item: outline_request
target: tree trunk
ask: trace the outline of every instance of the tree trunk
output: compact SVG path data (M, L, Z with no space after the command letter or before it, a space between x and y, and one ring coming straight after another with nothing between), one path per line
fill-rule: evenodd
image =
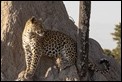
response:
M88 60L89 46L89 25L90 15L91 5L91 1L80 1L80 5L79 12L80 12L79 15L79 26L77 30L77 53L79 60L77 61L78 65L78 67L80 74L79 74L82 78L86 76L88 69Z
M22 34L24 27L25 23L30 17L34 16L38 18L42 18L46 29L55 30L61 31L62 32L70 36L76 41L77 28L74 24L69 18L64 5L63 2L59 1L47 1L49 2L43 1L18 1L2 1L1 4L1 80L4 81L11 81L15 80L20 72L25 68L25 64L24 53L22 46ZM66 81L71 80L71 81L75 80L79 80L79 76L78 76L76 67L74 65L58 73L58 69L56 68L55 67L55 62L53 59L46 57L42 57L39 65L34 77L34 81L40 81L44 80L45 81L49 80L53 81L57 81L61 80L62 81ZM120 80L120 72L119 67L116 63L115 60L107 58L113 63L111 67L110 74L109 72L106 78L106 75L99 74L98 78L94 76L98 74L97 72L92 75L88 80ZM97 60L95 60L94 57L95 55L96 59L100 59L100 57L105 57L101 48L97 42L91 39L90 38L89 56L91 61L92 61L100 66L97 62L99 61Z

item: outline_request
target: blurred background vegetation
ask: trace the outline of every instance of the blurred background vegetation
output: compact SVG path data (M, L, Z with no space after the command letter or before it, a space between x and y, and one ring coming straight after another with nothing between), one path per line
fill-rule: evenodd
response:
M114 57L118 63L121 63L121 23L117 24L116 23L114 30L115 30L114 33L111 33L112 37L113 35L113 40L117 42L115 43L117 44L115 48L111 50L109 49L104 49L104 52L106 55Z

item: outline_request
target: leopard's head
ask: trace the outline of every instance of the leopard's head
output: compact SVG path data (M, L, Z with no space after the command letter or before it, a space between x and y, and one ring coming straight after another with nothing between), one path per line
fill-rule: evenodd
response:
M26 22L25 29L27 28L27 30L26 31L37 34L37 35L42 36L44 35L44 27L42 21L43 20L38 19L33 16Z

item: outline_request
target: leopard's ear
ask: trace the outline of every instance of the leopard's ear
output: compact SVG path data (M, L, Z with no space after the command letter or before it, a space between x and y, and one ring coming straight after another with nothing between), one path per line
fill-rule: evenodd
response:
M34 23L36 20L35 16L32 16L30 19L31 23Z

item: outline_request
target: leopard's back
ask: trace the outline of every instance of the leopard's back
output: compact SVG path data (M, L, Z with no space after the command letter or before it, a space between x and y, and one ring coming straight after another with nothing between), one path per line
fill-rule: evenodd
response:
M58 31L56 31L46 30L44 35L43 46L45 54L49 56L50 57L55 57L55 58L59 57L63 57L64 59L64 57L68 59L68 60L72 59L71 60L75 61L76 55L76 50L77 46L76 48L76 42L71 38L65 34Z

